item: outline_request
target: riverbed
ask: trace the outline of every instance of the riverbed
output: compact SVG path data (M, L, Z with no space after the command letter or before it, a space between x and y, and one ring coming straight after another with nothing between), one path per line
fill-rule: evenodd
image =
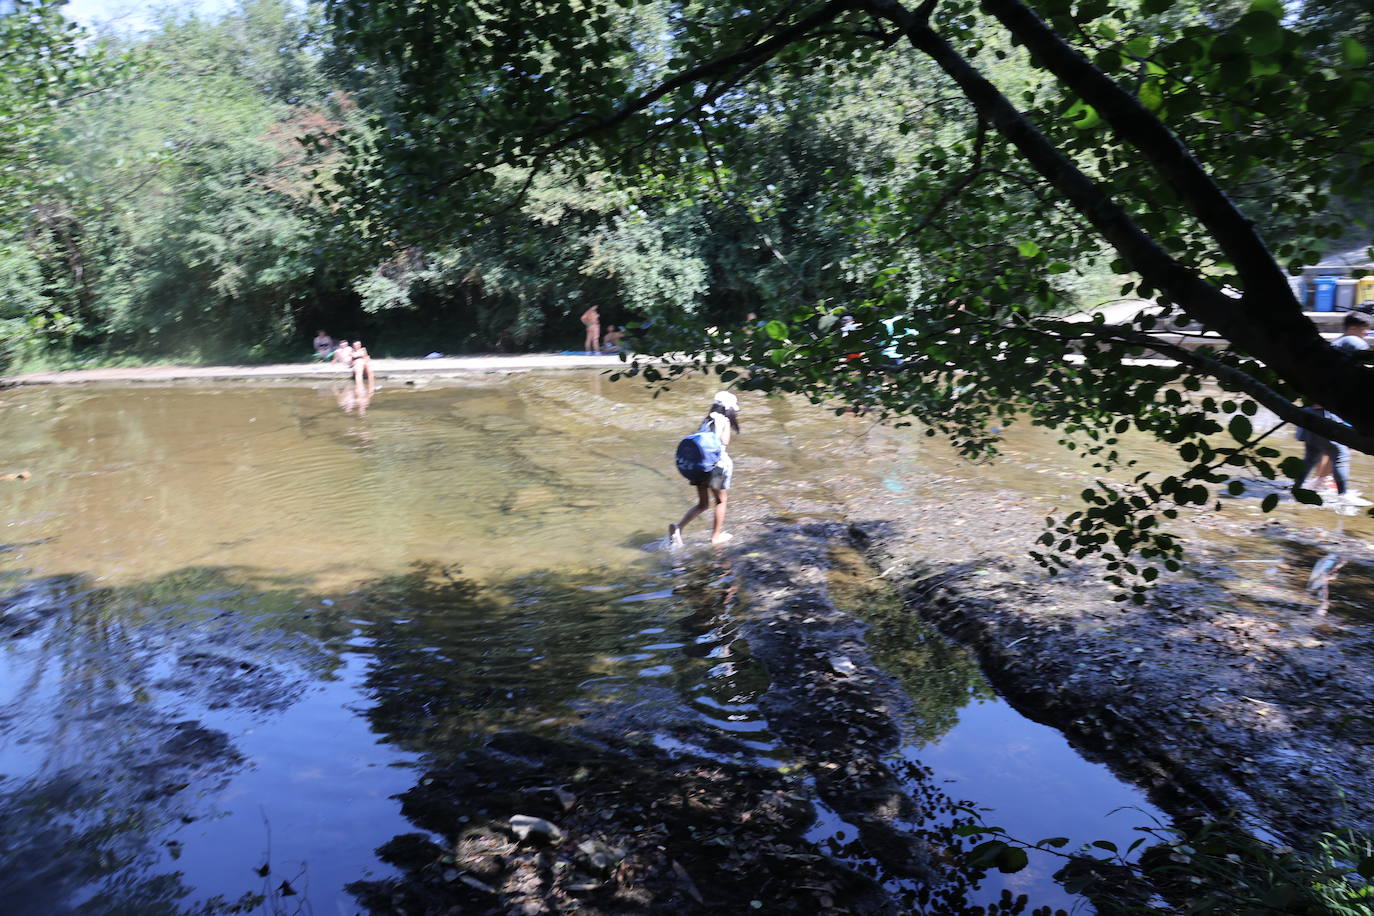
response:
M594 783L599 811L635 810L616 840L681 844L677 897L647 881L649 901L720 907L702 850L721 836L672 835L643 795L673 786L635 777L629 759L661 774L709 767L801 807L787 817L788 848L868 885L849 899L915 901L931 886L971 905L1025 892L1033 905L1072 906L1048 858L1015 875L961 872L946 855L907 871L823 792L827 764L846 767L850 746L826 755L780 716L802 700L782 666L745 635L768 625L747 569L786 564L775 526L846 526L860 499L911 501L912 480L996 478L998 487L1050 506L1077 491L1092 469L1057 462L1036 433L1014 441L1012 460L995 472L971 468L914 435L788 400L745 396L731 513L739 538L727 551L706 548L701 521L684 552L664 551L663 532L690 500L670 461L674 444L704 413L712 388L686 381L662 398L594 372L528 373L385 386L368 397L338 383L35 388L0 391L4 466L33 476L0 484L0 696L0 880L11 912L192 912L241 901L267 912L351 913L373 908L417 874L394 841L418 833L453 858L463 830L433 817L439 809L464 822L508 822L525 788L488 783L431 798L454 773L517 767L531 756L578 763L553 787L585 804ZM1139 826L1168 821L1142 790L1078 753L1058 731L1027 719L998 697L970 655L872 593L833 587L836 611L872 625L872 645L824 661L858 664L894 729L881 755L910 802L885 830L954 842L947 828L971 812L1020 836L1128 842ZM456 866L444 881L526 906L538 896ZM598 818L555 793L535 804L591 831ZM764 887L741 907L782 909L783 889ZM862 566L834 560L835 545L820 535L831 569L863 581ZM1366 536L1367 519L1327 515L1319 523Z

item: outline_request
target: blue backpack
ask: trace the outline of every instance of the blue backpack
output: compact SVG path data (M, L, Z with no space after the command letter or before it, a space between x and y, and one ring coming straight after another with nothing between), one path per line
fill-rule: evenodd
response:
M697 483L705 479L718 464L724 449L709 419L694 433L685 437L679 442L676 452L676 465L679 471L689 482Z

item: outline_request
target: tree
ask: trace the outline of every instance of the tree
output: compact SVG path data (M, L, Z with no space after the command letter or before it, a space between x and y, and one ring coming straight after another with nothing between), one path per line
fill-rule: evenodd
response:
M298 339L295 319L335 282L322 249L329 227L315 198L312 174L325 169L328 155L306 151L298 137L337 128L348 115L347 98L331 93L308 41L318 19L277 0L252 0L216 20L167 11L149 34L110 39L112 47L141 62L139 69L104 91L65 103L41 130L44 167L52 179L40 185L18 222L32 270L42 273L43 308L71 316L73 345L108 352L127 348L143 355L200 354L209 358L263 354Z
M769 86L806 72L863 82L888 60L901 60L915 78L897 106L913 113L938 103L957 111L916 174L858 194L868 222L885 225L891 249L917 248L922 264L880 270L868 297L841 305L869 329L861 346L834 333L836 303L774 304L778 319L734 356L754 385L831 396L922 420L980 454L996 448L992 422L1025 413L1115 465L1114 434L1134 425L1177 444L1190 469L1175 475L1140 475L1135 492L1088 493L1088 510L1070 517L1060 545L1083 554L1098 550L1129 574L1128 550L1165 557L1179 545L1152 524L1157 503L1207 503L1226 466L1279 474L1251 419L1258 406L1364 451L1374 451L1374 406L1363 394L1372 376L1367 364L1331 352L1295 299L1284 271L1316 260L1320 240L1344 233L1327 213L1332 195L1359 197L1374 173L1374 85L1367 50L1353 33L1308 27L1277 0L1257 0L1241 11L1171 0L982 0L927 0L916 8L893 0L651 3L540 1L510 11L452 0L421 5L333 0L334 37L363 61L395 67L398 103L390 135L355 156L345 180L359 187L386 181L424 225L443 212L476 216L495 207L492 172L610 172L642 187L700 187L702 172L729 162L769 110ZM1061 279L1107 244L1126 293L1159 299L1166 311L1121 324L1068 322L1053 316L1065 299ZM1163 343L1150 331L1171 318L1221 333L1229 347L1195 350ZM1275 200L1288 208L1282 236L1271 249L1255 222ZM1149 349L1178 360L1177 368L1128 368L1124 360ZM1349 427L1302 412L1303 397L1337 411ZM833 201L847 189L838 175L819 195ZM1228 392L1220 399L1197 393L1206 379ZM851 373L833 373L836 358L850 355ZM1236 445L1213 444L1224 423Z
M119 84L135 62L107 53L103 45L93 44L78 26L67 21L60 11L64 0L16 0L0 4L0 60L4 61L5 79L0 82L0 262L4 262L4 289L0 293L0 367L7 363L14 352L72 328L72 321L41 294L45 283L39 268L27 255L26 235L31 234L30 216L42 221L47 215L41 201L54 186L61 186L65 176L49 160L53 127L67 107Z

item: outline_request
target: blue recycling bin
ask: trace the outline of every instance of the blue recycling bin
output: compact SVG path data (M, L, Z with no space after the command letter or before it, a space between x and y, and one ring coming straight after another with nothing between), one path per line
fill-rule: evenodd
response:
M1337 282L1336 277L1324 276L1315 278L1314 283L1314 310L1318 312L1334 312Z

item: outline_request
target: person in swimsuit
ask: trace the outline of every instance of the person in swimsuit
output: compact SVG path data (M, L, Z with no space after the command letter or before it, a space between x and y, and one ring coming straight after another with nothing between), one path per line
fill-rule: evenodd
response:
M698 500L684 515L678 524L669 524L669 544L675 547L682 545L682 529L700 514L709 508L713 497L715 502L711 540L712 545L722 545L732 537L723 530L726 513L728 490L732 480L733 462L727 450L733 434L739 432L738 415L738 400L734 394L722 391L716 394L706 416L700 425L703 430L710 424L720 441L722 448L720 459L708 475L699 480L688 481L697 488Z
M340 340L331 357L331 362L343 365L345 367L350 367L352 363L353 353L352 348L347 340Z
M594 305L582 313L581 320L585 327L584 344L584 350L588 352L600 353L600 319L598 306Z
M625 336L625 332L621 329L617 329L616 326L608 325L602 340L603 350L608 353L619 353L622 349L622 341Z
M359 387L364 383L364 376L369 387L375 383L371 357L361 341L355 341L352 353L352 360L351 365L355 382Z

